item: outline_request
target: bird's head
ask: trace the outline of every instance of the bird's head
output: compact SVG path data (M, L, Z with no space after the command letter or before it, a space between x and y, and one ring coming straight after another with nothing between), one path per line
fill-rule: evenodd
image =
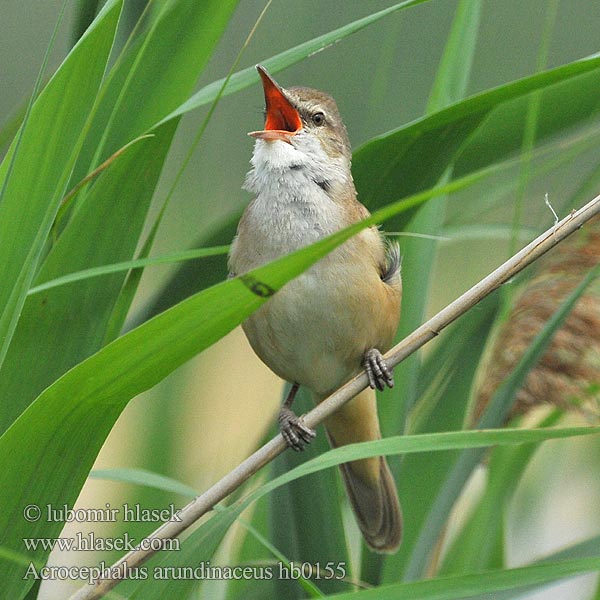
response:
M329 94L311 88L299 87L283 88L272 78L262 66L258 65L257 69L262 79L265 99L265 124L263 130L250 132L249 135L257 140L253 162L257 168L257 163L264 162L283 170L287 168L295 169L306 168L315 172L322 171L324 179L336 179L336 172L343 170L349 172L351 156L350 144L346 130L334 100Z

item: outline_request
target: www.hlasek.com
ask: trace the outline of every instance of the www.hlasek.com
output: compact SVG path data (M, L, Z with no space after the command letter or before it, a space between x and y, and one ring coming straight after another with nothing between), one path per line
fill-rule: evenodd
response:
M45 550L50 551L56 549L67 552L72 551L118 551L129 552L134 550L175 551L180 550L180 540L176 538L172 539L158 539L146 538L137 543L126 531L121 537L101 537L92 532L86 533L78 532L72 537L46 538L24 538L23 543L27 551Z
M118 579L147 580L151 575L154 580L269 580L274 579L291 580L308 579L317 580L346 578L346 562L308 563L286 563L278 562L273 565L259 566L254 565L214 566L208 561L204 561L195 566L157 566L151 569L146 566L131 568L125 563L108 567L104 562L95 567L81 566L48 566L38 569L31 563L23 578L28 579L55 580L72 580L87 581L90 585L102 579Z

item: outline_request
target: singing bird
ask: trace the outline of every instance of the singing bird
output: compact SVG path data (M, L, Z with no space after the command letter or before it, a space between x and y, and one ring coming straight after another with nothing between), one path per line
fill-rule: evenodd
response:
M295 450L301 450L315 435L290 408L299 385L308 388L317 403L365 368L371 385L324 422L332 447L381 438L374 388L393 387L393 376L382 355L391 345L398 326L401 296L400 259L398 244L387 241L376 227L366 228L282 288L242 324L251 346L264 363L281 378L293 384L289 396L282 405L278 420L284 440ZM249 133L256 141L244 188L255 195L241 218L229 257L231 274L241 275L369 216L369 212L357 199L351 172L351 150L347 132L333 98L324 92L304 87L281 88L259 64L266 105L265 129ZM384 456L341 464L341 471L353 511L367 544L377 552L395 552L401 540L402 519L395 483Z

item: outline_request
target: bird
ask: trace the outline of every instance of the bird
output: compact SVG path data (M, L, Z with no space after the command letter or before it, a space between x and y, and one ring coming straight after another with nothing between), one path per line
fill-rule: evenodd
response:
M600 217L595 217L541 260L534 274L516 294L512 306L492 337L478 376L472 422L477 422L497 388L511 373L525 352L550 318L598 262L600 254ZM538 407L554 407L562 411L578 413L597 423L600 413L600 285L596 280L583 293L560 328L555 333L548 348L526 378L507 417L508 422L523 416Z
M398 244L389 240L373 225L358 233L275 293L241 325L256 355L278 376L293 385L278 415L278 424L286 443L295 450L302 450L316 434L293 412L292 403L300 385L309 390L317 404L363 369L367 371L369 386L324 421L331 447L381 438L375 390L394 386L393 374L382 354L391 347L399 324L402 288L400 270L401 262ZM301 248L369 216L368 210L358 200L351 172L351 149L348 135L335 101L329 94L308 87L281 87L260 64L256 66L262 81L266 107L264 129L248 133L255 141L250 167L243 187L255 196L243 213L229 255L230 275L242 276L251 270ZM398 550L402 533L402 517L396 485L384 456L343 463L340 470L357 523L369 549L389 554Z

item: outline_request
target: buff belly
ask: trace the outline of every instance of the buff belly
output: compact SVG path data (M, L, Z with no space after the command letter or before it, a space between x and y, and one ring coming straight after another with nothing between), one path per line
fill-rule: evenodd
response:
M380 305L372 302L373 286L386 285L377 277L369 278L364 270L354 265L352 269L340 270L339 262L334 271L326 259L296 279L289 283L248 319L242 326L255 352L274 372L284 379L307 387L319 396L326 396L360 370L365 351L374 346L385 351L392 342L394 324L381 323L386 317Z

